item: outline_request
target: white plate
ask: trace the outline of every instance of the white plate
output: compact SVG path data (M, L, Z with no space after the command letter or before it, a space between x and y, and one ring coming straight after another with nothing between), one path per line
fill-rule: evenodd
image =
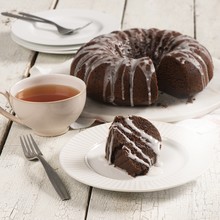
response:
M160 122L152 122L159 130L162 136L163 143L160 159L163 164L160 168L153 167L148 175L134 178L130 176L123 171L108 164L105 158L105 143L108 133L109 123L94 127L86 130L74 136L66 146L61 151L59 159L62 167L66 172L69 175L78 181L91 186L98 188L115 191L134 192L146 192L162 190L182 185L195 179L208 169L212 163L213 153L212 149L213 145L212 140L205 136L201 136L193 132L171 124Z
M87 98L86 104L84 110L82 114L83 117L91 118L95 118L107 121L112 121L116 115L139 115L147 118L153 120L168 122L173 122L185 119L197 117L201 116L210 112L219 107L220 107L220 60L217 59L213 59L215 68L214 73L214 77L205 89L201 92L195 96L195 100L191 103L187 103L187 99L177 99L165 94L161 95L157 103L161 103L169 106L166 107L158 106L157 105L146 107L123 107L107 105L97 102Z
M59 46L45 45L37 44L26 41L23 40L19 38L12 33L11 32L11 37L14 42L26 48L31 50L40 52L44 53L57 54L72 54L76 53L81 46L82 45L77 45Z
M35 13L34 14L45 18L50 19L68 28L76 28L85 24L91 21L93 22L88 26L74 34L68 35L62 35L58 33L55 27L51 25L38 22L29 22L18 20L14 23L11 29L12 33L19 38L26 41L39 44L48 45L69 45L82 44L86 42L99 35L108 33L114 30L120 29L120 22L115 20L115 18L107 14L97 11L92 10L76 9L61 9L57 10L52 10Z

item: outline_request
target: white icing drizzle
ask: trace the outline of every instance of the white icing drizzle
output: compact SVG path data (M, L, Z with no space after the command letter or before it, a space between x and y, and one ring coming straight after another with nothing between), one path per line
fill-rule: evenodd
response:
M121 132L122 137L123 135L127 143L130 143L135 150L142 155L143 158L147 160L151 167L151 164L152 166L151 160L148 156L144 154L140 148L136 146L136 144L127 137L125 133L124 133L119 129L117 127L113 128L116 129L120 134ZM112 152L111 153L112 155ZM111 158L110 159L111 161Z
M167 39L167 37L170 32L171 31L166 30L164 31L163 32L163 33L161 37L159 42L155 48L154 54L155 54L157 58L159 54L159 51L162 47L163 49L163 42L166 37Z
M147 94L146 96L148 105L152 104L151 81L152 76L165 55L172 56L183 65L187 62L194 66L201 75L202 86L205 87L209 81L209 69L203 57L205 57L209 60L212 61L211 57L208 51L194 39L188 36L169 30L161 31L157 29L151 29L147 30L143 29L129 29L131 30L122 31L100 36L95 38L84 47L76 54L75 59L77 63L74 71L74 75L78 75L82 68L84 68L84 74L83 79L87 84L92 73L103 64L108 68L103 68L103 72L99 74L104 74L104 79L102 91L99 92L105 102L115 104L115 83L117 80L121 81L121 101L125 100L125 94L129 94L130 98L130 105L134 107L134 79L138 68L145 77ZM125 91L125 82L129 77L129 91ZM110 89L110 94L107 94L107 89L108 85ZM153 63L149 57L152 57L154 64ZM120 67L123 72L119 73ZM137 45L140 48L136 48Z
M142 130L135 126L135 125L131 119L130 118L126 118L125 121L132 129L139 133L142 138L141 139L147 143L157 155L160 153L161 142L156 139L150 135L144 132L146 131Z
M209 80L208 72L208 68L206 63L203 58L202 55L206 57L210 60L212 60L210 55L208 51L194 39L184 35L179 35L179 36L175 38L172 42L171 47L174 43L175 44L179 45L175 47L171 53L166 55L172 56L172 54L178 54L175 58L183 64L185 64L186 61L192 65L196 68L197 68L201 76L201 81L203 88L208 84ZM200 54L197 53L198 49Z
M132 129L126 128L123 124L119 122L115 122L111 125L111 129L117 130L125 139L127 143L132 144L129 146L132 146L147 162L140 158L135 154L132 153L130 149L126 146L122 146L124 147L128 153L128 156L132 159L136 161L146 165L148 167L152 165L152 162L150 157L144 154L142 150L136 145L134 141L130 140L127 135L133 133L132 130L136 131L140 135L132 134L138 137L140 137L142 141L146 143L154 152L157 156L158 157L160 153L161 142L144 132L144 130L140 129L136 126L134 124L132 120L128 118L125 118L125 122ZM113 139L113 135L112 135L108 148L109 152L108 153L108 160L110 164L111 162Z
M150 59L147 59L145 58L142 63L141 62L139 66L142 71L142 72L144 75L147 83L148 99L148 103L151 104L152 104L151 93L151 79L154 72L155 74L155 69L153 63ZM146 68L147 65L150 65L150 70L147 71L147 70L143 68Z
M114 138L112 134L109 144L108 149L108 160L109 164L111 164L112 150L113 142Z
M133 160L135 160L135 161L144 165L148 167L150 167L150 165L143 160L138 157L136 156L138 155L132 154L131 150L124 145L122 148L122 149L126 149L127 153L128 153L128 157Z
M112 127L116 127L117 128L118 127L125 132L131 134L132 132L130 129L126 128L123 124L118 122L114 122L112 125Z
M121 81L121 92L122 100L125 100L125 93L124 84L125 78L124 80L125 74L126 66L124 66L123 69Z
M175 51L171 53L176 55L175 58L176 60L180 61L181 64L185 64L187 62L191 63L198 71L200 73L201 77L201 83L204 89L206 85L207 85L209 81L208 76L208 72L207 67L205 63L200 56L194 54L190 51L186 50L188 51L181 50L183 51ZM200 62L198 61L199 59L200 61ZM205 69L205 71L202 70Z

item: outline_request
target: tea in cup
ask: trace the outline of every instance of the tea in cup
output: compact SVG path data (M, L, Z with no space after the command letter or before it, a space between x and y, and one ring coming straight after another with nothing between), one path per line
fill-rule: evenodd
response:
M62 134L69 130L69 125L75 121L80 115L84 107L86 99L86 84L80 79L73 76L61 74L47 74L49 75L44 75L29 77L20 81L13 85L9 91L4 92L0 92L3 95L8 99L8 101L16 115L16 116L9 113L0 107L0 113L7 117L9 119L31 128L36 134L43 136L56 136Z

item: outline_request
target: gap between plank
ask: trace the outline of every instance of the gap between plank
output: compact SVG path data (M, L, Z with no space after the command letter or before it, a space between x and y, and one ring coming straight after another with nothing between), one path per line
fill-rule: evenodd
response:
M9 120L4 133L2 139L0 143L0 156L2 152L6 141L8 136L11 129L11 128L13 121L11 121ZM23 77L25 78L30 76L29 72L30 70L34 65L37 59L39 53L38 52L34 52L34 53L30 61L30 65L28 67L24 72ZM56 8L59 1L60 0L54 0L51 5L50 8L50 9L54 9ZM13 112L12 114L14 114Z
M196 0L193 0L193 16L194 30L194 38L196 39L197 38L196 27Z
M123 11L122 15L121 24L121 29L122 29L124 21L125 13L127 6L127 0L125 0Z
M88 195L87 204L85 212L85 216L84 220L88 219L87 218L89 209L91 197L93 187L90 186Z
M4 134L0 143L0 156L1 154L3 149L8 136L10 130L13 122L9 120L6 127Z

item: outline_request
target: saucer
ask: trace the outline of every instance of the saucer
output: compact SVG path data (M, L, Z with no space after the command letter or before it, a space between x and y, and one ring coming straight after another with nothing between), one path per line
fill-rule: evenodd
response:
M92 10L78 9L61 9L57 10L52 10L35 13L33 14L44 18L52 20L68 28L76 28L84 25L87 23L92 21L92 23L83 29L79 31L74 34L67 35L63 35L59 34L55 26L48 24L37 22L28 22L20 20L15 21L11 29L12 34L18 38L24 41L31 43L39 44L49 46L47 45L60 46L69 46L83 44L87 42L93 38L99 35L106 34L114 30L120 30L120 22L110 15L102 12Z
M82 45L76 45L62 46L44 45L33 43L23 40L18 37L12 33L11 32L11 37L13 41L21 46L22 46L26 48L31 50L45 53L58 54L75 54Z

